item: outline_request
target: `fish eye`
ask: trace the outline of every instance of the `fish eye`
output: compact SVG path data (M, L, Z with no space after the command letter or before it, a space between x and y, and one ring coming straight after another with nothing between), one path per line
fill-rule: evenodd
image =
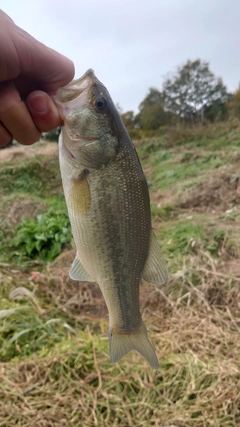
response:
M95 102L95 106L96 106L98 110L102 111L105 107L107 104L106 100L102 97L97 97L99 98L96 98Z

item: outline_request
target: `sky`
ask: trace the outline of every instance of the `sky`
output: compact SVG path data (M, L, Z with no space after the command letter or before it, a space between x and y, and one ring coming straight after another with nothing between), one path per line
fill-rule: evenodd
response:
M221 77L228 90L232 92L238 89L240 80L240 0L92 0L1 0L0 7L13 19L15 23L43 43L72 59L76 70L75 78L79 78L89 68L93 68L97 77L108 89L114 102L119 104L124 112L129 110L138 111L138 106L147 94L150 86L161 90L162 84L167 75L175 71L188 60L200 59L208 62L211 70L217 77Z

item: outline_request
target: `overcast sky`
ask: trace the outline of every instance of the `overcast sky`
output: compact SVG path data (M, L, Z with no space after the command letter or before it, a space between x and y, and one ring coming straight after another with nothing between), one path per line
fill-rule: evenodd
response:
M160 89L164 78L168 72L173 71L188 60L202 59L209 62L211 71L218 77L222 78L229 91L237 90L240 80L240 0L96 0L1 0L0 7L21 27L42 42L71 58L75 64L76 72L75 78L79 78L88 68L93 68L97 76L108 89L115 103L119 103L124 111L131 110L137 112L138 106L145 96L151 86Z

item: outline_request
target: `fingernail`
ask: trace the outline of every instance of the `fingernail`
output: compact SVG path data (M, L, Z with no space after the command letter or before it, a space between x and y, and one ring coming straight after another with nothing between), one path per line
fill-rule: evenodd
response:
M37 96L33 97L29 100L30 109L39 114L44 114L48 112L49 106L45 96L41 95L35 95Z

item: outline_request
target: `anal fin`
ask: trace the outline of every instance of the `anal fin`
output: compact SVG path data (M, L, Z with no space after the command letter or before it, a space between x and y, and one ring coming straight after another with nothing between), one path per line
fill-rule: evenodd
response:
M158 286L162 285L167 281L168 277L168 271L166 263L163 257L162 252L155 235L152 230L150 238L150 244L148 257L145 264L142 274L142 276L147 282L158 285Z
M81 281L87 281L91 282L92 280L89 274L82 264L78 257L78 255L77 254L72 265L71 269L69 273L70 278L74 280Z

